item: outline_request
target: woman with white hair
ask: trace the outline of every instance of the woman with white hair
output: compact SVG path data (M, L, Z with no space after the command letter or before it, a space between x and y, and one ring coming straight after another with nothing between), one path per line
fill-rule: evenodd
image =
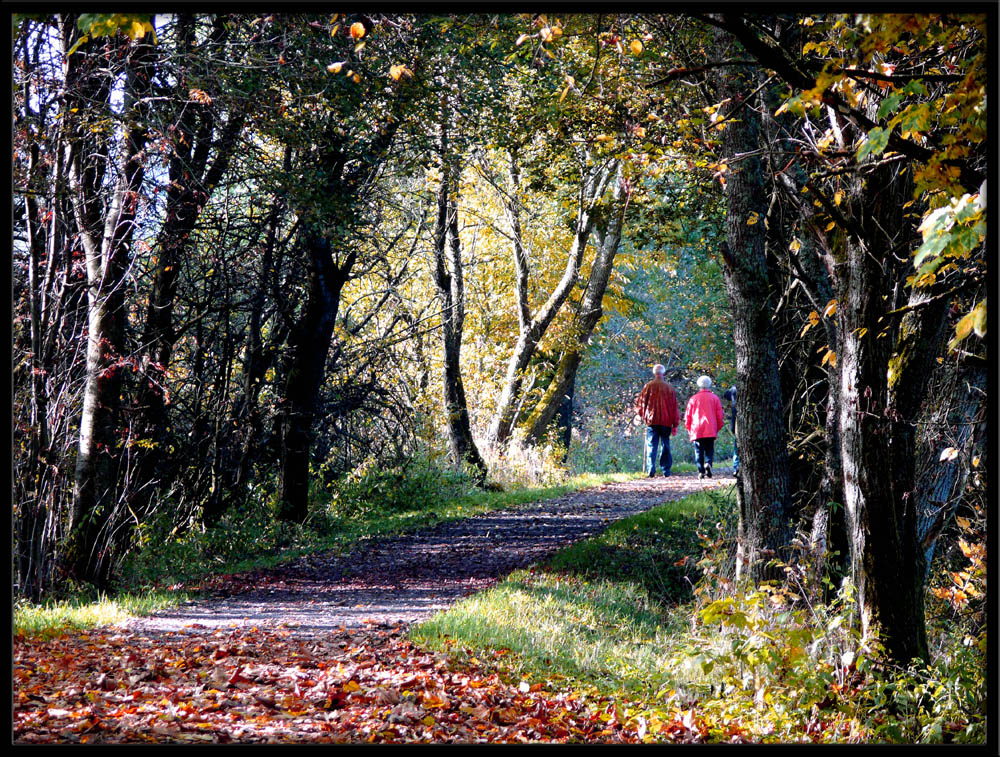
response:
M697 379L699 391L691 397L687 405L684 421L685 427L694 446L697 465L700 479L712 477L712 466L714 455L714 443L719 431L723 427L725 420L720 399L710 390L712 383L710 377L703 375Z

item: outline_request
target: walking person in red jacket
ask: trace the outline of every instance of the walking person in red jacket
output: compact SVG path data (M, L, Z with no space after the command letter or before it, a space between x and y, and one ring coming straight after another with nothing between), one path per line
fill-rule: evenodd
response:
M724 415L720 399L710 389L712 382L709 377L702 375L697 381L699 391L691 397L687 405L684 422L691 441L693 442L700 479L712 477L712 466L714 455L714 444L718 433L725 423Z
M654 378L643 387L636 402L636 413L646 425L644 467L649 477L655 476L658 446L660 448L659 463L664 477L671 476L672 459L669 436L676 433L679 422L679 414L676 393L672 386L664 379L665 367L660 363L652 368Z

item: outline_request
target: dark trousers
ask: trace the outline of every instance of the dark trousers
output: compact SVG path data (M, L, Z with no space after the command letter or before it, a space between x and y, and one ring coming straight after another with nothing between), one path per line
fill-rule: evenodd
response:
M702 438L693 440L696 462L699 473L711 473L711 469L714 457L714 450L715 438Z
M670 446L670 434L673 427L657 425L646 427L645 446L645 472L650 475L654 474L656 470L657 453L658 447L662 447L659 456L659 464L664 476L670 476L672 464L672 456Z

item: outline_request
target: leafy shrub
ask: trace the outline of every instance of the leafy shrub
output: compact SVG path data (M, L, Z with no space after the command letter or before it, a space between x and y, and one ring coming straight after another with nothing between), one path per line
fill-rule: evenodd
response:
M397 467L385 468L372 461L361 466L333 485L329 506L330 512L343 517L356 517L384 512L421 511L428 510L443 500L453 499L469 492L474 488L471 478L464 473L440 466L433 461L423 457L416 457Z
M947 586L938 579L928 594L929 633L933 652L930 663L902 667L889 664L876 640L861 640L852 585L846 579L831 601L824 602L805 548L794 564L783 566L784 581L739 587L733 580L732 544L734 523L719 522L716 539L706 539L692 632L673 659L678 677L687 681L709 721L715 738L723 739L735 730L753 740L778 741L926 743L981 742L985 740L986 658L985 618L982 614L985 595L985 544L974 540L975 526L966 521L961 525L969 539L958 543L969 563L964 570L945 571ZM947 623L935 623L933 617L950 616Z

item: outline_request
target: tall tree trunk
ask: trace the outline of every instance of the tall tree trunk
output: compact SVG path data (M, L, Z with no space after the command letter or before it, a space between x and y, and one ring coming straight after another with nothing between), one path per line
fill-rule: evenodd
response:
M279 490L279 519L302 523L307 516L310 455L313 435L313 424L340 302L340 295L356 259L356 252L350 252L340 266L335 262L330 241L316 230L306 227L300 235L307 257L308 293L303 315L290 336L291 353L284 394L285 408L282 415Z
M315 415L326 370L343 287L350 277L358 256L357 248L340 256L335 253L335 245L343 244L344 230L356 222L356 213L374 173L384 162L401 123L400 112L413 92L407 87L402 87L391 105L391 117L373 133L366 144L355 145L356 153L350 156L344 152L345 140L343 133L337 134L337 124L330 123L312 153L301 156L312 163L309 169L320 177L322 204L304 208L300 217L299 244L306 258L308 289L303 311L290 336L290 351L280 424L279 507L278 518L299 523L307 517L309 473Z
M118 485L122 443L120 421L121 363L125 350L124 339L126 278L145 162L142 153L148 137L140 100L151 90L152 40L147 38L126 51L125 113L128 119L114 187L103 219L97 215L97 193L102 189L86 164L86 141L70 139L67 162L76 223L85 254L88 285L88 327L86 377L75 478L74 503L67 549L68 567L78 578L105 586L113 563L112 520L119 501ZM80 96L79 107L89 109L109 106L107 98L88 102ZM71 90L73 78L67 73L67 90L78 96L83 92ZM67 65L71 70L76 64L73 53Z
M449 140L449 114L446 106L441 118L439 141L439 156L441 164L441 181L437 198L438 209L434 243L434 280L442 308L443 380L445 419L452 462L456 465L467 464L480 485L486 481L487 469L473 438L460 364L460 360L465 312L463 267L458 222L458 204L457 199L460 176Z
M737 411L740 427L740 528L737 575L756 580L769 574L765 567L769 559L783 557L792 535L788 521L790 501L787 441L782 417L782 401L775 336L771 316L775 308L769 289L765 245L766 186L761 159L756 155L760 147L760 119L753 102L747 100L755 83L745 67L729 71L722 83L722 96L730 101L725 115L730 119L722 133L722 152L730 169L726 172L727 242L723 247L725 281L733 316L737 379Z
M932 306L911 311L912 319L903 321L894 350L887 336L886 305L882 294L892 290L894 266L893 257L876 253L892 241L885 236L906 230L901 208L909 194L901 177L882 167L867 178L865 193L856 197L851 217L859 220L847 235L843 260L838 265L838 360L841 364L841 400L840 427L845 499L851 544L851 559L863 634L867 638L878 637L891 659L905 663L915 657L926 659L928 651L923 604L924 557L916 535L916 508L913 500L915 440L912 424L923 397L933 356L920 342L928 336L936 346L942 313Z
M562 277L542 307L531 318L527 287L527 259L520 232L519 172L516 157L511 154L511 174L512 187L508 208L512 223L513 247L517 277L517 307L519 315L519 337L509 361L500 399L489 428L487 436L490 445L496 447L505 445L512 435L517 409L522 399L522 385L525 371L538 345L553 320L567 299L576 281L586 247L595 219L595 207L602 196L613 171L607 164L588 169L585 156L581 156L581 182L574 235Z
M525 423L525 440L532 445L540 443L553 420L558 418L564 443L568 450L573 394L577 372L587 345L603 314L602 303L614 266L615 258L620 247L624 218L628 197L623 187L621 169L619 165L607 219L602 230L599 221L595 228L596 253L585 290L578 307L574 320L572 341L560 358L553 377L544 394Z
M810 540L815 575L819 578L827 569L840 578L849 572L849 547L845 512L843 506L843 476L839 438L840 366L836 360L826 362L827 388L823 431L824 441L824 459L819 485L819 501L813 513ZM835 294L831 277L834 261L811 199L803 196L802 191L808 184L801 162L797 160L779 177L785 187L788 200L797 210L799 228L802 232L799 249L789 256L815 312L820 315L827 345L834 347L837 343L836 319L825 314Z

